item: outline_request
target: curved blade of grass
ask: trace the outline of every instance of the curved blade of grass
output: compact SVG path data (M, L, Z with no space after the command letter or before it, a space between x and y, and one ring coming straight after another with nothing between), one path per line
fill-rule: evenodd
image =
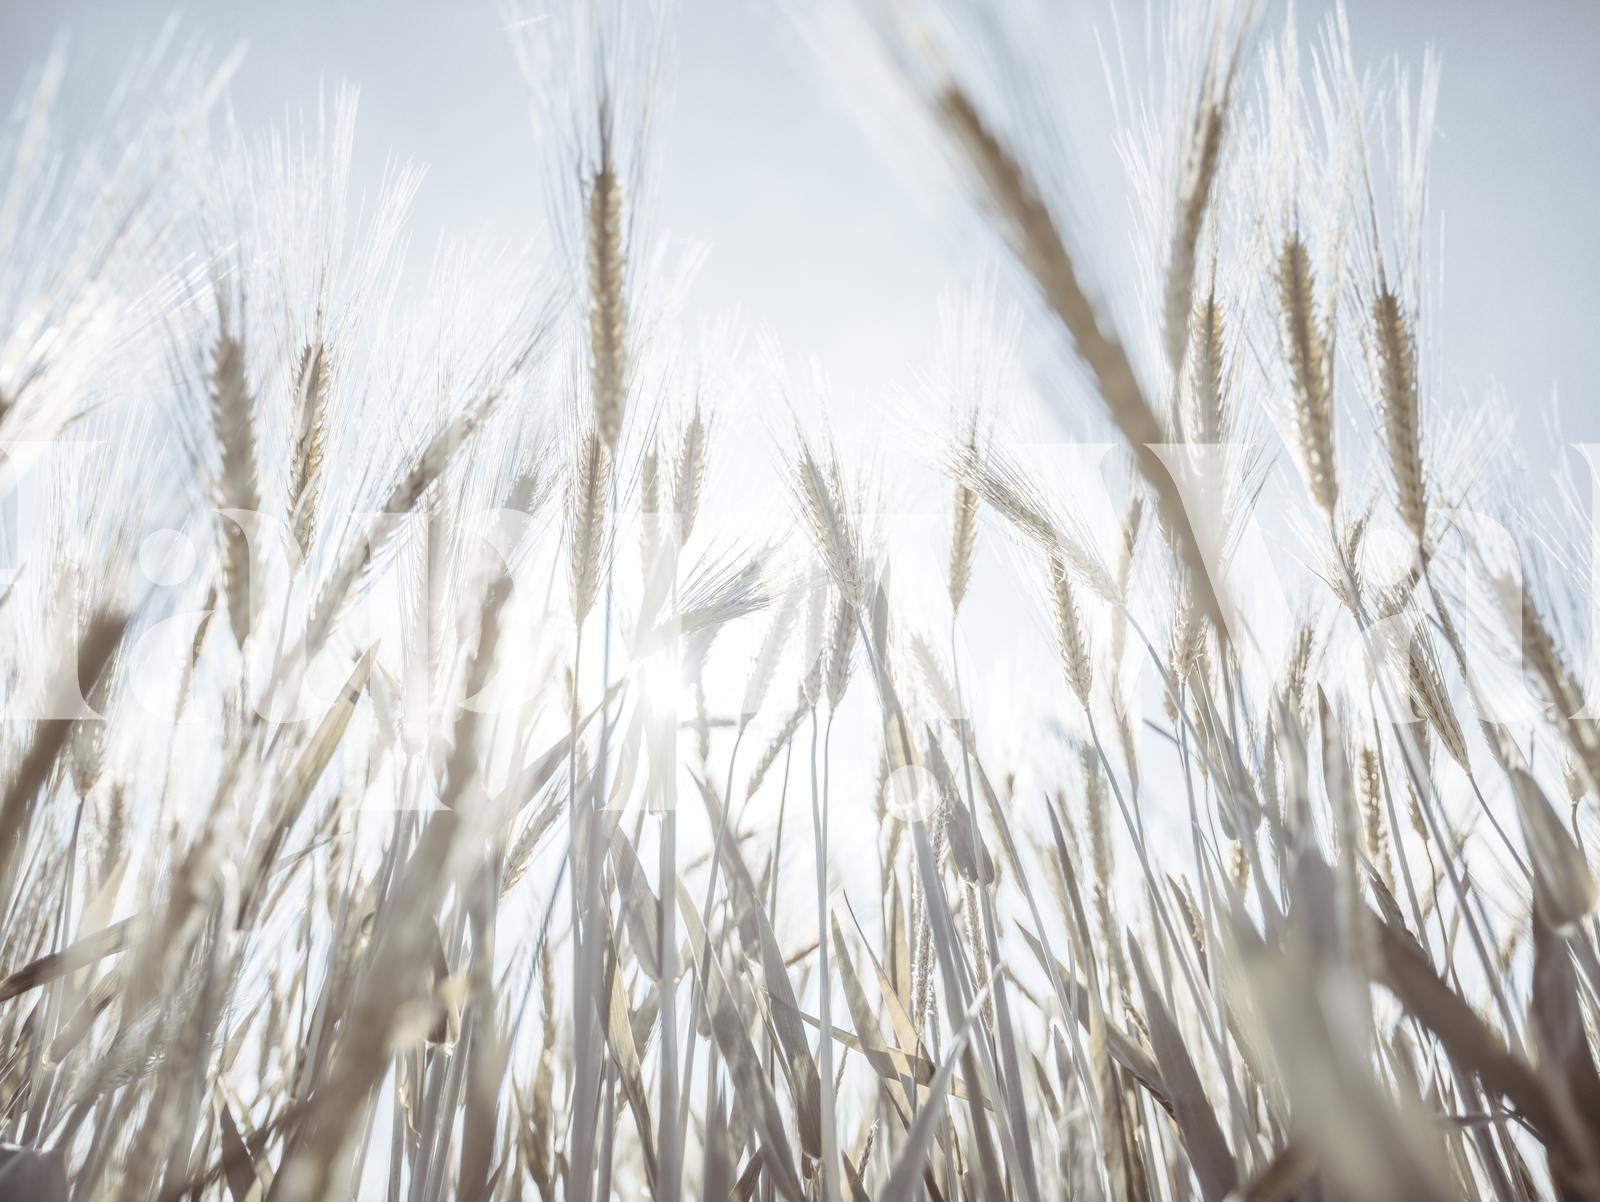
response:
M263 883L278 858L283 843L344 735L369 676L377 647L375 642L364 653L341 688L338 698L325 714L289 772L279 779L274 790L267 821L254 840L241 915L249 918L262 897Z
M944 980L947 1005L954 1009L969 997L965 973L969 970L951 921L951 909L930 845L925 824L918 818L911 823L913 840L926 899L933 943ZM990 1197L1000 1197L1002 1192L999 1164L982 1108L974 1106L970 1110L971 1125L986 1189ZM977 1056L969 1046L964 1055L964 1072L970 1088L992 1096L996 1075L989 1060L987 1044L979 1040ZM1002 1141L1010 1142L1009 1118L1002 1109L996 1109ZM1016 1161L1014 1151L1007 1147L1008 1160ZM979 993L987 996L987 987Z
M931 1081L934 1071L931 1057L918 1036L901 1000L879 961L863 937L862 946L874 968L884 1006L887 1010L901 1048L911 1050L900 1054L914 1056L918 1069L918 1083L924 1085ZM860 934L860 925L851 912L852 920Z
M771 1020L789 1064L797 1088L798 1126L803 1151L813 1157L821 1156L821 1081L801 1020L801 1010L785 965L784 957L735 840L721 840L722 857L734 915L747 946L758 950L766 991L771 1003ZM722 829L722 806L713 789L695 776L713 830Z
M0 802L0 869L13 858L20 843L37 797L71 732L73 721L63 719L44 719L35 723L30 743L23 754ZM76 680L62 672L53 689L59 702L53 709L60 713L60 701L70 700L75 691L80 698L90 691L119 645L128 620L119 614L101 614L92 621L77 647Z
M1585 1123L1594 1146L1600 1146L1600 1085L1585 1026L1576 974L1566 941L1545 917L1541 905L1535 904L1532 915L1532 930L1535 954L1532 983L1532 1009L1539 1038L1541 1066L1561 1079L1577 1115Z
M910 1202L918 1185L922 1182L924 1162L944 1113L943 1099L958 1060L963 1055L987 994L987 987L969 1005L955 1034L949 1051L930 1085L928 1101L918 1114L902 1145L888 1181L877 1202Z
M890 1058L879 1027L856 975L835 914L830 916L835 953L835 962L856 1032L858 1046L867 1062L880 1077L896 1086L890 1091L889 1098L904 1119L914 1108L899 1066Z
M1423 958L1414 940L1397 933L1375 917L1373 927L1385 981L1408 1010L1440 1039L1453 1062L1470 1067L1488 1088L1509 1098L1545 1144L1562 1139L1561 1127L1549 1096L1533 1070L1507 1048L1476 1012L1441 980Z
M8 1001L26 992L90 965L107 956L119 953L131 944L134 928L143 921L142 916L133 916L79 939L62 951L37 958L0 982L0 1002Z
M630 1009L615 959L614 947L607 947L611 963L608 975L610 979L609 1002L606 1015L606 1037L620 1072L620 1079L627 1102L634 1115L643 1154L645 1174L653 1198L657 1193L657 1159L652 1137L653 1123L650 1113L647 1094L643 1081L640 1060L633 1036ZM611 933L608 926L606 939L611 943Z
M707 955L707 935L692 898L680 879L677 889L677 900L694 953L694 964L707 966L702 995L712 1030L737 1092L752 1111L766 1154L763 1161L775 1186L792 1202L804 1202L804 1193L795 1170L779 1107L752 1045L735 1002L725 982L718 958Z
M848 1155L842 1153L840 1158L843 1166L844 1176L849 1187L851 1202L870 1202L870 1198L865 1188L857 1169Z
M1171 1096L1172 1112L1181 1133L1206 1202L1222 1202L1238 1185L1238 1175L1234 1160L1178 1028L1167 1011L1157 988L1153 985L1139 944L1130 934L1128 941L1130 957L1144 999L1146 1028Z
M219 1127L221 1136L223 1174L234 1202L252 1202L252 1191L259 1198L259 1184L253 1158L240 1134L227 1105L223 1104L219 1111Z
M739 1202L749 1202L759 1181L763 1160L763 1149L757 1148L748 1161L735 1186L732 1196Z
M1570 931L1595 908L1600 892L1583 854L1532 775L1520 767L1512 766L1510 772L1525 844L1531 861L1536 892L1546 921L1563 933Z
M1175 1114L1175 1107L1162 1072L1155 1061L1119 1027L1107 1017L1105 1025L1108 1050L1114 1058L1137 1079L1168 1114ZM1092 1005L1087 987L1079 980L1075 983L1076 1003L1070 1010L1086 1033L1092 1029ZM1045 950L1035 935L1018 924L1018 929L1042 967L1046 967ZM1057 974L1064 980L1071 980L1071 973L1057 960L1055 967Z
M1244 1202L1286 1202L1295 1196L1316 1171L1316 1163L1309 1153L1297 1145L1289 1144L1244 1195Z
M914 1064L930 1083L934 1070L928 1058L917 1061L902 1049L884 1043L880 1059L872 1064L886 1080L893 1081L903 1078L910 1079ZM852 1033L833 1026L832 1031L834 1041L870 1059L861 1039ZM971 1097L961 1077L953 1077L946 1091L950 1096L963 1101L970 1101ZM815 1016L802 1012L801 1017L806 1025L820 1032L822 1028L820 1020ZM985 1109L993 1112L993 1107L987 1098L979 1098ZM918 1088L925 1091L926 1086L920 1083Z
M631 946L642 970L654 981L661 981L661 960L656 949L661 928L660 905L647 880L634 848L623 831L613 827L610 839L611 858Z

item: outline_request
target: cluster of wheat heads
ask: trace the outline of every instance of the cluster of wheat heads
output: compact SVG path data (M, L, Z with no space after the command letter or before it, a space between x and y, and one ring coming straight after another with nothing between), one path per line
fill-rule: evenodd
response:
M1339 19L1308 52L1223 3L1181 5L1168 23L1160 83L1126 149L1147 219L1142 325L1123 337L1070 250L1035 42L965 6L903 10L860 27L934 126L1009 249L1040 335L1077 362L1052 387L1116 429L1127 453L1107 538L1068 485L996 437L1021 328L986 297L942 332L923 407L951 419L932 443L950 503L942 583L900 570L881 484L823 433L817 390L772 367L757 399L729 339L692 346L668 322L672 281L648 224L664 26L645 5L508 19L550 145L554 248L544 255L442 252L417 304L399 287L414 171L391 171L375 205L348 204L352 95L258 143L214 111L226 77L167 37L129 73L97 138L75 149L56 133L51 62L0 141L0 417L18 534L1 611L8 723L0 815L0 1197L272 1200L971 1200L1600 1198L1599 964L1589 863L1600 738L1558 633L1551 583L1515 574L1450 454L1429 353L1421 233L1432 89L1357 73ZM1059 658L1060 689L1019 705L979 704L962 624L1014 622L1019 599L979 595L1007 539ZM1303 579L1286 621L1244 561L1267 468L1248 448L1275 425L1289 448ZM734 532L712 512L721 463L755 450L781 465L777 512ZM727 398L789 411L763 449L729 445Z

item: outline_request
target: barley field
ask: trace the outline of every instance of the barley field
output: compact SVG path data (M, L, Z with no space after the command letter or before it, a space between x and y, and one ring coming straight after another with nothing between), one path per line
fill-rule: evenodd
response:
M1150 16L1151 84L1121 97L1120 154L1137 199L1136 277L1095 279L1102 231L1083 220L1048 23L973 0L793 6L775 15L879 89L878 130L949 186L943 202L992 250L993 266L943 305L915 386L883 399L887 437L865 441L780 331L682 317L694 256L672 246L653 213L669 99L674 14L645 0L500 9L535 129L509 148L537 159L550 226L529 248L409 244L420 169L393 162L375 196L351 188L356 95L337 86L267 129L240 124L228 91L237 62L173 25L132 55L98 116L64 112L65 50L37 65L0 133L1 671L8 717L0 755L0 1199L462 1202L1255 1202L1600 1199L1600 898L1589 854L1600 836L1600 724L1591 713L1589 516L1580 491L1542 505L1508 485L1499 406L1445 388L1427 182L1440 64L1359 62L1342 8L1318 25L1246 0L1179 0ZM999 687L983 660L986 631L1031 631L1051 687ZM1026 396L1092 436L1045 452L1019 417Z

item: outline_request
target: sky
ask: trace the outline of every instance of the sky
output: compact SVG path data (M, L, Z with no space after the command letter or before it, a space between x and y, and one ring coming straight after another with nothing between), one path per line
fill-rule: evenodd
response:
M926 359L940 291L966 283L983 259L919 200L915 186L866 134L848 99L775 6L745 0L679 0L677 82L659 178L658 227L708 252L689 295L690 313L738 309L754 327L770 326L789 352L817 357L842 398L870 402ZM1444 236L1435 249L1444 284L1439 314L1446 387L1474 397L1498 386L1519 413L1519 444L1535 457L1553 441L1600 442L1600 225L1592 218L1600 174L1600 6L1578 0L1353 0L1348 7L1357 62L1419 62L1431 42L1444 60L1430 196ZM262 130L295 107L314 108L319 88L350 80L362 89L353 178L355 188L374 190L389 155L428 166L411 224L414 253L423 262L438 236L477 233L519 244L535 234L542 218L536 154L525 92L497 12L487 0L197 1L184 8L185 26L214 40L220 51L248 44L230 96L244 128ZM0 5L0 93L12 89L63 33L71 39L67 96L93 94L138 38L152 36L172 9L164 0L57 0ZM1073 132L1088 165L1115 165L1111 113L1097 79ZM1138 25L1145 6L1097 0L1082 6L1100 30ZM1111 184L1095 210L1116 220L1127 204ZM1553 437L1542 414L1557 389L1563 414ZM1298 11L1308 29L1325 9L1312 3ZM1267 2L1265 27L1276 28L1283 5Z

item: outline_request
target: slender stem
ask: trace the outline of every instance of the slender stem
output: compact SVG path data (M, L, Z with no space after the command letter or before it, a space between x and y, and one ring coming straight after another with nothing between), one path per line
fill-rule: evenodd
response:
M405 1156L404 1134L406 1122L403 1105L402 1089L399 1078L401 1055L394 1056L394 1094L391 1122L391 1142L387 1200L391 1202L400 1202L401 1184L401 1173Z
M811 709L811 771L818 916L819 987L819 1018L822 1033L819 1042L819 1069L822 1097L822 1153L823 1197L829 1202L839 1202L839 1167L836 1131L834 1127L833 1046L831 1015L831 978L829 966L829 915L827 895L827 835L825 785L820 795L817 766L818 721L814 704ZM829 714L828 732L831 739L832 713ZM827 756L825 752L822 771L827 771Z
M1402 876L1419 937L1425 950L1429 947L1428 939L1407 856L1402 842L1401 831L1384 753L1381 732L1376 714L1373 719L1375 741L1381 780L1393 838L1394 849L1400 864ZM1429 950L1430 963L1433 956Z
M600 812L606 801L606 772L609 749L609 681L614 594L611 572L607 569L603 627L601 724L593 788L581 810L583 845L581 851L574 844L573 881L575 901L574 1044L577 1079L573 1102L577 1122L573 1132L570 1184L573 1202L590 1202L593 1186L595 1133L591 1119L599 1103L598 1065L603 1039L597 1007L600 991L600 963L603 949L601 880L604 848ZM614 516L617 510L617 476L612 474L610 508ZM575 656L573 692L576 699L578 688L577 661ZM581 818L574 792L572 820ZM569 754L569 763L575 756L575 746Z
M793 751L793 741L791 736L786 745L784 776L780 792L778 819L769 874L768 922L775 923L783 831L787 794ZM775 1081L775 1052L770 1030L764 1023L765 1060L764 1064L769 1086ZM761 1176L762 1202L773 1202L774 1186L771 1174L763 1172Z
M678 1126L684 1115L679 1106L676 998L677 981L676 942L676 793L674 776L665 786L667 801L662 810L658 862L658 886L660 894L658 941L658 1024L661 1030L658 1137L658 1186L661 1202L679 1202L683 1147ZM679 600L676 558L676 542L673 547L672 613L678 614ZM676 716L673 712L672 763L667 771L676 774ZM674 685L680 680L677 655L673 656ZM693 1046L691 1025L690 1052ZM703 911L709 920L709 908Z
M612 1165L615 1141L617 1071L615 1057L607 1056L598 1177L596 1196L597 1202L609 1202L611 1191Z
M1531 880L1532 875L1529 867L1517 851L1515 846L1490 809L1481 791L1474 773L1469 771L1465 773L1482 811L1508 852L1511 858L1523 875Z
M658 1195L662 1202L677 1202L681 1187L681 1163L677 1129L678 1118L677 1101L676 937L675 932L676 900L676 809L668 808L661 816L658 878L660 895L657 963L660 971L658 983L660 1046L659 1118L657 1144L659 1150Z
M569 835L568 854L572 868L572 886L571 897L574 956L578 958L582 939L580 920L580 886L581 876L577 858L580 854L580 847L576 836L582 829L582 817L579 813L576 776L577 742L580 709L579 686L583 640L581 626L577 633L574 650L571 687L571 708L569 728L568 768L569 787L568 814Z
M573 660L571 744L569 748L569 855L571 870L572 935L574 968L572 979L575 1064L578 1076L573 1099L574 1112L578 1117L573 1133L569 1180L575 1202L588 1202L592 1188L593 1129L588 1117L597 1102L590 1084L597 1053L595 1023L592 1018L594 992L588 985L588 948L589 878L593 871L591 831L596 822L590 806L580 804L576 776L577 724L582 638L580 630Z

